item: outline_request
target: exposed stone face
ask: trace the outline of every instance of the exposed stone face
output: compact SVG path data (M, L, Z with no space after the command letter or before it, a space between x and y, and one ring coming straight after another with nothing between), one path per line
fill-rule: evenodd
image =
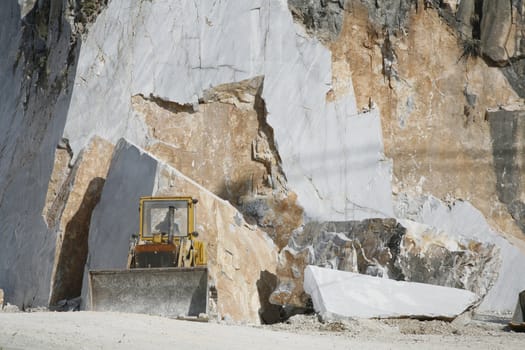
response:
M161 158L223 198L237 204L241 196L248 195L267 194L272 191L272 174L275 179L275 189L285 192L285 182L274 156L270 152L266 152L270 170L273 164L276 174L269 173L263 163L254 161L256 144L264 142L268 145L267 139L259 127L258 115L254 105L256 93L262 81L258 79L255 81L236 84L231 84L231 90L216 96L214 100L202 99L195 112L191 106L178 108L177 104L169 101L149 100L139 95L132 97L133 108L143 116L148 126L150 142L146 149ZM234 95L237 90L241 96ZM221 162L215 161L221 158Z
M5 102L0 105L0 231L9 244L0 247L0 286L5 288L7 301L23 306L47 303L56 252L53 299L59 299L60 275L77 273L67 266L68 256L83 256L73 249L85 237L91 210L96 203L107 158L86 160L93 134L114 143L124 136L232 203L242 212L246 220L268 232L280 248L287 245L291 231L305 220L342 221L394 217L391 200L392 160L394 193L432 193L442 199L464 198L472 202L495 228L522 239L521 157L520 117L502 126L485 113L489 107L512 104L525 95L523 48L523 1L453 1L334 1L200 1L196 3L172 0L142 1L139 7L116 1L8 0L0 15L0 91ZM372 252L361 243L351 243L377 260L345 251L346 260L333 266L367 272L368 266L388 266L404 275L412 261L420 265L419 278L452 284L482 284L465 272L473 254L443 250L438 240L429 245L417 246L401 265L391 264L384 243L377 242L380 251ZM221 295L235 293L227 283L243 285L243 278L237 278L235 256L247 257L209 237L217 266L224 264L222 276L234 276L228 283L219 282L219 310L232 308L234 297L225 300ZM280 287L297 304L304 304L298 279L311 251L282 250L283 275L292 276ZM242 299L251 309L234 311L251 319L275 284L272 268L260 263L261 270L248 277L260 294L244 288ZM149 171L146 166L134 174L119 173L146 194L158 193L157 181L173 181L171 172ZM484 307L502 309L507 305L494 301L509 280L510 261L521 262L519 254L512 250ZM338 233L328 240L323 264L334 261L346 240ZM464 241L461 245L484 260L488 251ZM137 209L134 197L126 208L113 208L112 214ZM275 319L275 311L258 310L265 320ZM105 143L92 155L109 154L110 145ZM135 232L136 225L117 227L107 218L108 226ZM128 236L118 238L124 257ZM486 63L509 64L503 68L489 67ZM449 269L450 261L458 261L458 269ZM295 25L290 11L305 27ZM157 160L144 162L156 168ZM445 224L458 223L447 216ZM103 238L95 243L105 248ZM508 57L501 59L502 47Z
M292 305L296 307L305 307L308 299L303 290L304 270L310 264L343 270L383 276L389 274L388 267L394 268L395 253L399 252L399 244L404 234L404 229L393 220L372 219L362 221L309 223L294 232L287 247L281 251L277 273L279 280L279 285L269 298L272 303L282 305Z
M453 239L459 242L464 246L473 246L478 252L477 244L473 245L469 243L471 239L489 247L494 244L500 252L501 267L495 269L489 268L494 272L487 273L483 272L483 278L487 280L494 278L496 272L497 276L492 287L485 283L486 287L490 288L479 307L479 311L500 310L512 311L515 305L512 301L525 283L525 274L516 274L515 267L525 264L525 243L513 236L495 231L487 222L482 213L468 202L459 200L447 202L443 202L432 196L411 197L406 194L399 194L396 200L396 217L405 218L434 227L438 232L444 231ZM497 261L493 258L492 260L486 260L484 269L494 266ZM471 266L470 271L480 270ZM489 254L484 253L480 255L489 257ZM467 280L473 280L471 275Z
M274 141L288 185L297 195L297 201L308 217L325 220L346 220L377 216L391 216L390 162L382 154L381 128L377 109L362 115L356 110L352 85L346 73L338 83L340 94L333 94L330 51L317 40L309 37L300 27L295 25L286 3L276 0L259 2L257 8L250 2L224 2L200 1L198 8L187 2L162 0L154 2L143 2L142 6L130 7L117 2L108 2L108 8L99 15L84 43L79 65L77 83L64 136L69 138L74 152L84 147L88 134L83 130L97 130L97 134L113 142L123 136L142 146L148 146L147 129L143 117L132 110L131 96L155 97L182 106L196 106L209 88L265 76L261 95L267 111L267 123L274 131ZM101 81L120 82L107 88L101 88ZM112 104L100 103L86 106L86 101L103 101L111 100ZM369 152L357 154L351 150L365 147ZM165 31L165 26L174 27L174 34ZM325 175L325 169L330 169L330 180ZM105 118L89 118L88 115L105 116ZM159 33L152 41L149 33Z
M393 160L393 192L430 193L442 199L461 198L468 200L488 218L490 224L502 231L521 237L523 233L512 219L505 204L499 201L496 189L497 181L493 163L492 138L489 124L485 118L486 109L502 104L513 104L521 100L499 68L489 66L482 60L471 57L462 59L463 49L458 46L458 38L442 20L435 9L420 10L411 12L410 24L404 36L389 35L389 39L393 60L386 60L390 65L390 78L384 76L385 60L385 37L369 28L368 12L363 8L355 7L345 18L345 24L338 40L331 45L334 62L346 61L351 72L358 106L367 106L371 98L381 112L382 128L386 155Z
M71 159L70 155L66 149L58 146L55 153L55 159L53 169L49 183L43 215L46 219L47 226L51 228L55 226L59 217L60 207L64 203L64 198L61 197L68 195L67 190L63 189L65 183L70 175L71 169L69 166Z
M525 75L525 59L521 59L519 60L512 63L514 64L501 68L502 73L503 73L511 85L512 87L521 98L525 98L525 81L523 78Z
M338 35L341 29L343 21L346 0L288 0L288 5L295 19L300 22L314 35L323 40L334 40Z
M398 280L426 283L469 290L476 293L480 298L484 297L497 279L500 266L498 249L491 243L481 243L472 239L459 238L431 227L408 221L399 222L395 219L371 219L363 221L308 223L301 229L294 232L287 247L281 251L278 269L279 285L269 299L275 304L305 307L308 298L303 289L303 273L307 265L313 265Z
M511 59L519 59L523 58L525 43L523 39L525 36L525 23L523 2L519 1L503 0L505 1L471 0L463 0L460 4L456 14L457 22L457 27L463 38L473 40L477 40L480 49L479 54L482 54L491 64L502 65L508 65Z
M55 305L59 300L70 299L80 296L84 269L88 251L88 236L92 211L99 201L113 152L114 145L98 137L94 137L89 144L76 159L76 163L68 179L62 186L62 194L58 195L54 207L59 208L57 227L52 227L58 231L49 305Z
M523 85L524 70L525 36L525 8L522 1L512 1L508 0L502 1L462 0L455 15L456 21L447 21L450 25L458 30L465 53L484 57L489 64L503 66L501 70L515 91L523 98L525 97L525 89ZM446 14L454 17L454 10Z
M391 1L387 0L351 0L351 9L361 11L357 8L363 7L367 8L369 21L380 31L384 30L390 33L395 33L406 29L409 25L410 13L412 9L417 9L419 1L415 0L395 0Z
M457 9L457 11L455 11L457 23L457 28L460 34L465 37L471 39L480 40L480 29L481 13L483 2L482 0L461 0Z
M490 125L494 163L494 168L496 175L496 188L498 195L498 199L507 206L508 211L520 229L525 235L525 203L524 205L525 192L523 188L525 185L523 175L522 162L524 155L525 133L525 109L520 110L508 111L503 110L487 112L487 118Z
M75 19L73 21L77 33L87 32L87 26L95 21L97 17L107 5L108 0L75 0L73 1L69 1L71 16Z
M191 196L199 200L197 207L197 229L199 238L207 244L209 274L212 286L216 289L217 299L216 311L219 317L229 316L234 320L240 321L259 322L259 314L265 311L259 295L258 285L269 281L263 274L274 274L277 260L277 250L271 239L263 232L255 226L250 226L242 219L242 215L232 206L183 175L172 167L122 139L117 146L99 204L94 212L89 235L89 254L85 269L103 269L126 268L129 242L130 236L138 230L139 220L137 212L138 199L142 196ZM84 275L83 298L87 292L87 279Z
M490 1L486 0L483 1L480 38L481 42L481 53L496 63L503 64L509 59L507 52L507 44L512 24L512 0L498 1Z
M264 102L260 94L264 80L260 77L236 83L226 84L204 91L203 96L195 107L138 95L132 98L132 105L136 112L142 115L148 128L149 141L146 150L170 164L211 191L240 209L247 219L264 228L281 248L287 244L289 234L302 223L302 208L297 205L295 194L287 189L286 178L281 168L279 155L274 145L273 131L266 122L266 111ZM284 214L279 216L276 211Z
M450 234L438 229L406 220L402 220L401 225L406 228L406 233L401 243L400 249L401 253L397 255L395 264L400 270L406 281L426 283L455 288L465 289L475 293L481 300L495 283L497 279L501 265L500 250L494 243L484 243L468 238L457 238Z
M6 301L22 308L47 304L49 295L55 245L55 233L49 229L42 215L52 172L56 147L61 139L72 90L72 83L76 66L77 41L72 39L73 31L63 1L38 1L21 10L17 1L11 0L3 3L0 13L0 90L3 101L0 106L0 230L4 243L0 248L0 282L6 294Z

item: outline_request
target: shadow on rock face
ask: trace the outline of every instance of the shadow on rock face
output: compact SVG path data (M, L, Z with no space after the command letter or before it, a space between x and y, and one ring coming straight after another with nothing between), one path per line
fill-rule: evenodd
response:
M261 323L266 324L272 324L280 322L282 319L281 306L271 304L269 300L270 295L277 286L277 276L266 270L260 272L260 278L256 283L259 295L259 298L261 306L259 310L259 314L261 319Z
M2 55L0 62L0 90L3 94L3 101L0 107L0 164L0 216L6 230L2 232L7 239L0 249L0 272L0 284L6 288L6 296L10 302L23 308L47 305L55 250L54 229L46 226L42 214L53 166L55 150L62 137L70 105L80 48L82 43L71 7L64 1L47 0L22 2L25 7L21 12L20 3L14 0L3 2L3 9L0 13L0 51ZM30 259L16 259L19 255ZM93 21L97 13L90 14ZM83 8L85 1L78 5Z
M78 210L66 226L60 254L58 259L53 287L51 292L50 305L53 305L59 301L65 299L71 299L80 296L82 287L84 268L88 252L88 237L92 212L94 208L99 201L105 180L101 178L94 178L90 183L81 203Z

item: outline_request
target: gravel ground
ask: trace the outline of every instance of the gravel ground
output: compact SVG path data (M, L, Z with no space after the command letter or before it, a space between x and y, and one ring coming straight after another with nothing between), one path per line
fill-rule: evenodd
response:
M97 312L4 312L0 314L0 349L130 349L188 347L192 349L266 349L270 347L278 349L400 349L424 348L429 349L523 349L525 342L525 333L508 332L504 323L496 319L460 319L451 323L440 321L421 321L406 319L374 320L360 320L326 323L319 322L315 316L296 315L284 323L260 326L219 323L203 323L176 320L153 316L132 314Z

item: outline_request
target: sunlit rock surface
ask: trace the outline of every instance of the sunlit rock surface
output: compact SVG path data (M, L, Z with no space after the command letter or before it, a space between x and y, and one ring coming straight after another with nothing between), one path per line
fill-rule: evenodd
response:
M395 264L406 281L425 283L455 288L465 289L475 293L481 300L493 286L499 276L502 258L498 246L494 243L450 233L441 229L407 220L399 220L400 225L406 229L406 233L403 237Z
M480 212L469 203L464 201L457 201L447 204L431 196L422 196L418 198L411 198L405 195L400 195L397 199L396 210L397 216L420 222L444 231L457 238L474 240L483 243L494 244L500 252L501 266L498 270L498 277L478 308L483 311L512 311L515 305L515 297L525 284L525 275L516 271L518 266L525 266L525 256L523 252L523 244L511 236L507 238L496 232L489 226Z
M361 245L367 259L354 261L339 233L328 238L321 263L375 273L468 288L482 296L498 278L481 307L487 310L508 311L506 285L516 287L522 279L513 279L512 269L523 262L519 249L525 238L521 166L525 61L523 57L523 6L522 2L438 1L306 0L207 1L143 1L136 4L115 1L7 0L0 11L0 138L0 233L6 243L0 247L0 283L7 301L23 307L41 305L77 294L79 279L77 265L86 259L83 250L90 221L113 147L123 136L236 207L248 222L267 232L282 251L280 262L284 284L279 284L280 296L304 302L300 270L310 258L310 249L291 251L287 245L294 229L310 222L347 221L399 217L429 224L429 228L408 229L400 243L411 254L399 256L393 266L388 254L396 255L385 243L377 242L377 257L369 258L370 248ZM466 211L464 223L446 214L438 224L431 219L399 214L392 209L391 194L410 194L408 206L419 206L417 196L432 195L450 204L462 198L478 210ZM494 241L475 236L479 221L488 224L478 231L494 232ZM266 293L275 286L273 272L268 272L263 284ZM499 252L505 258L497 272ZM451 231L463 237L450 239ZM93 148L93 140L102 140Z
M398 281L348 272L325 269L314 266L306 266L304 283L306 292L311 295L314 307L325 321L330 321L348 318L376 318L399 317L428 318L443 318L450 319L455 317L469 308L477 301L476 294L465 290L437 286L426 284Z
M125 140L121 140L117 145L99 203L94 212L90 227L89 238L89 250L85 271L92 269L126 269L130 237L139 230L138 204L140 196L190 196L198 199L197 212L197 229L199 236L207 245L208 265L211 284L217 290L216 310L211 310L220 317L227 317L239 321L260 322L259 315L267 305L264 296L260 294L258 288L264 281L265 274L274 274L277 257L277 249L269 237L258 228L246 224L241 215L234 207L186 177L178 171ZM84 273L83 300L85 304L87 293L87 273Z
M304 277L303 272L308 264L338 270L347 271L403 281L419 282L469 290L475 293L480 299L484 297L497 280L500 269L500 257L499 250L494 243L482 243L473 238L462 237L433 227L407 220L385 219L369 219L360 221L309 223L294 232L287 247L281 251L277 273L280 283L269 299L272 303L283 305L306 306L308 298L304 293L302 282Z
M113 142L123 136L142 146L147 143L147 126L144 120L132 107L132 95L150 96L181 105L197 106L207 89L223 84L238 82L260 76L265 77L261 95L265 103L268 123L274 132L274 140L289 187L297 194L299 203L308 217L330 220L341 219L358 219L371 216L392 216L390 192L390 165L383 154L378 110L358 116L350 80L346 81L347 93L327 100L332 81L330 51L295 25L285 1L275 1L225 2L201 1L196 4L180 1L143 2L139 7L117 2L108 3L108 8L99 15L81 49L72 101L64 134L75 153L84 146L93 132ZM111 103L91 103L87 101L111 101Z
M74 166L70 168L66 165L68 175L60 185L59 193L53 197L54 201L50 204L46 216L48 227L55 229L58 233L55 254L55 262L53 269L51 292L49 303L52 307L60 300L74 299L80 295L82 284L82 278L88 250L88 238L92 211L99 201L112 157L114 146L105 140L95 136L77 158ZM53 173L64 171L62 163L56 161ZM57 149L57 153L62 153L65 150Z
M279 154L275 146L273 129L267 124L265 103L261 96L264 78L261 76L235 83L223 84L204 91L203 96L196 107L140 95L132 96L132 109L143 118L148 128L148 140L145 149L177 169L223 199L227 200L239 209L247 221L263 228L281 248L287 244L290 233L302 223L303 210L297 203L297 195L288 188L286 178L282 170Z

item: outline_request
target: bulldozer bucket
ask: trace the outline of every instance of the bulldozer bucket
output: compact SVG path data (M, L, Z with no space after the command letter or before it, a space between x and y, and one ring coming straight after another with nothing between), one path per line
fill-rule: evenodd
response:
M525 331L525 290L524 290L519 293L517 305L511 322L509 324L510 328L517 331Z
M194 267L190 268L157 268L118 270L103 270L89 271L89 291L91 310L98 311L110 311L134 313L140 313L170 317L197 317L202 313L206 314L208 307L208 271L206 267Z

